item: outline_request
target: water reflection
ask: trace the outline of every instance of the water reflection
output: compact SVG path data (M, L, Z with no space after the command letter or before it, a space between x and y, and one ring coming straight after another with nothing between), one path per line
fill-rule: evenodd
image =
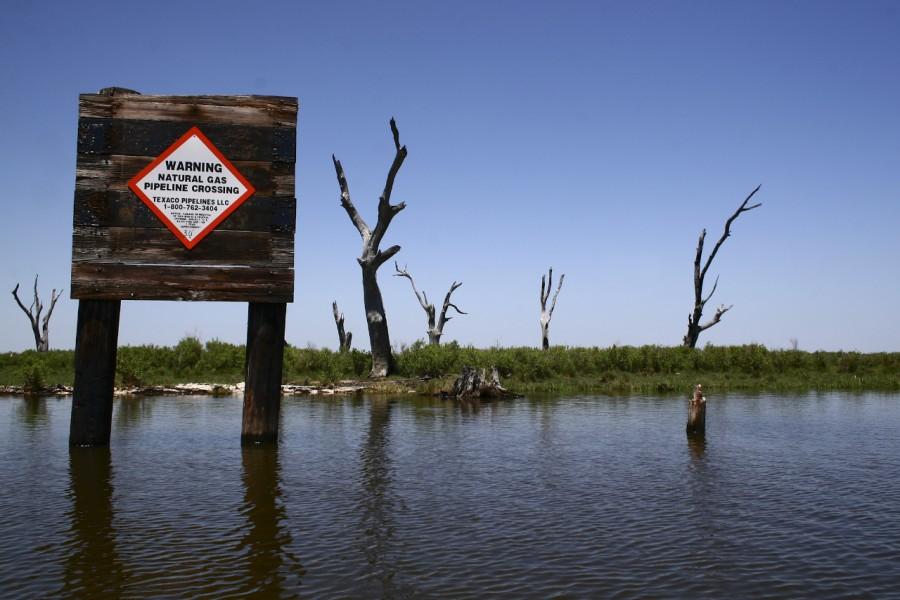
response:
M704 459L706 450L706 440L705 435L691 434L687 434L687 440L688 446L692 460L696 461L700 461Z
M116 598L121 596L126 573L117 554L114 518L112 472L109 448L75 448L70 449L69 457L70 493L72 505L69 515L70 521L70 548L65 561L63 591L64 596L79 598L90 597Z
M47 399L42 397L26 395L18 406L17 409L18 416L21 421L28 429L33 430L42 427L48 423Z
M296 597L295 587L300 581L291 581L289 585L285 585L288 574L298 580L305 573L299 561L288 549L292 541L290 532L285 525L286 512L282 495L281 469L277 445L254 445L241 447L243 473L244 495L243 512L250 523L241 541L241 548L247 555L248 591L253 597L268 598Z
M115 407L116 421L116 425L122 427L138 425L142 421L152 418L152 410L155 400L141 397L123 397L118 400Z
M380 398L371 400L370 420L368 430L360 451L362 497L360 509L362 517L361 530L365 536L362 542L362 549L369 569L370 577L381 585L383 597L391 597L394 568L387 563L386 556L395 528L392 520L393 502L390 492L393 475L389 452L390 438L389 434L391 414L393 403L386 399Z

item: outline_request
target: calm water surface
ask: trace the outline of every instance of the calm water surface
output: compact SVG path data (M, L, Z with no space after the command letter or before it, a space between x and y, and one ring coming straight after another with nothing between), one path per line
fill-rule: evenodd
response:
M159 398L116 400L110 449L68 449L69 399L0 399L0 596L13 598L276 597L339 598L634 598L642 597L837 598L900 598L900 394L816 394L796 397L736 395L709 400L707 443L689 443L684 434L685 399L645 397L529 398L468 410L440 401L405 398L284 399L280 442L277 448L240 448L241 400L236 398Z

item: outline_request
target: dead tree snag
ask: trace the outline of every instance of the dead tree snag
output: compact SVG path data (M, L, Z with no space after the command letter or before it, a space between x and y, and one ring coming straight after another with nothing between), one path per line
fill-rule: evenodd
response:
M428 319L428 325L427 332L430 345L439 345L446 322L453 318L446 314L451 307L459 314L467 314L459 309L455 304L450 301L452 293L461 286L462 282L458 282L454 281L446 295L443 303L441 312L436 315L436 309L434 305L428 301L426 292L423 290L420 294L416 287L412 277L405 268L401 270L395 260L395 276L407 278L410 282L415 295L426 314Z
M359 213L351 200L348 184L340 161L332 156L337 177L341 192L341 204L359 233L363 243L361 256L357 259L362 269L364 300L372 357L371 377L385 377L392 370L392 357L388 326L382 298L377 280L377 269L399 251L401 246L395 245L382 252L379 246L394 216L405 208L405 203L401 202L395 205L389 204L395 178L407 155L406 147L400 145L398 128L393 117L390 122L396 153L388 173L386 183L378 205L378 218L375 228L371 229Z
M352 336L352 332L345 331L344 322L344 314L339 312L336 302L335 300L332 305L334 318L336 325L339 338L339 352L348 352L351 348Z
M702 393L702 386L697 384L689 404L688 418L686 426L686 432L688 436L705 436L706 400Z
M702 261L702 256L706 232L704 228L699 237L694 264L694 281L695 299L693 311L688 318L688 328L683 340L683 345L688 348L695 348L701 332L717 324L725 313L732 308L732 304L727 307L723 304L718 307L712 319L704 324L699 324L705 306L716 290L718 281L718 275L712 289L706 297L703 296L703 290L706 274L720 248L731 233L730 228L733 222L743 213L759 207L762 203L746 206L750 200L762 186L757 186L745 199L734 213L726 221L723 233L704 263Z
M33 289L33 300L29 308L26 308L18 296L17 292L19 288L18 283L12 291L12 294L16 302L29 319L32 329L35 341L36 349L39 352L45 352L49 350L49 322L56 303L62 293L62 289L58 294L55 288L51 291L51 302L46 314L41 322L41 314L44 308L39 298L37 286L38 286L38 277L36 274Z
M549 349L549 327L555 308L558 296L562 286L565 274L560 277L557 288L548 311L547 304L552 286L552 266L549 270L549 277L542 276L540 300L541 306L541 315L540 320L542 339L542 349L545 350Z

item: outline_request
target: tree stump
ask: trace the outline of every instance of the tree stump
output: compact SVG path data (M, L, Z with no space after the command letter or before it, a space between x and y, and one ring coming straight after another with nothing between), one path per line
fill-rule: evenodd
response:
M688 418L686 428L686 432L688 436L705 436L706 399L702 394L702 386L697 383L692 398L689 402Z
M487 368L477 369L473 367L465 366L460 377L454 383L450 395L458 399L481 398L493 398L514 397L514 395L501 385L498 372L496 367L491 367L490 372Z

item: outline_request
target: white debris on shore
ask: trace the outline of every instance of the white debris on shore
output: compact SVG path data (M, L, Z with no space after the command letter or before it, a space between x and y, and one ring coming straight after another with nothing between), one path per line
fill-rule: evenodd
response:
M113 391L115 396L154 396L177 395L205 395L218 396L243 395L245 385L243 381L235 384L184 383L165 386L142 386L122 388L117 388ZM286 384L281 386L282 394L286 396L323 395L352 395L373 389L369 384L355 381L342 381L335 385L304 385ZM73 390L71 386L59 385L45 388L36 393L28 392L21 386L0 386L0 394L10 395L67 396L71 395Z

